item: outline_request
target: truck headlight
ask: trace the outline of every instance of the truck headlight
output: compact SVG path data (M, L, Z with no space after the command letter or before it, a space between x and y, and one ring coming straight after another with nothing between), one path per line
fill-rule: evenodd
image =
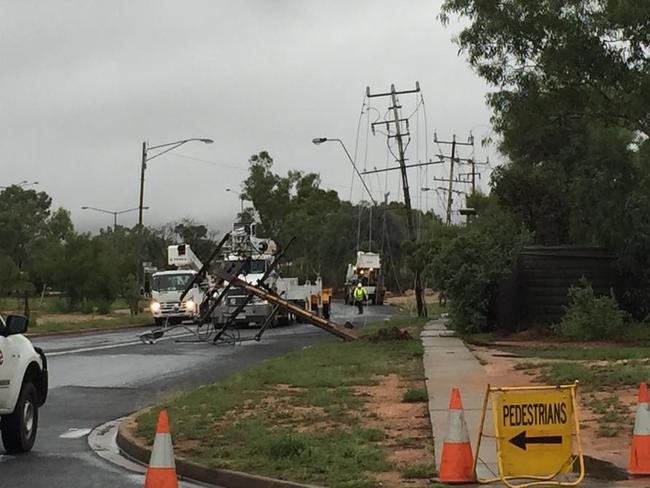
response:
M191 299L187 301L186 300L185 305L186 309L188 312L192 312L196 311L196 302L193 300Z
M150 311L153 313L157 313L159 312L161 307L159 302L155 301L152 301L150 304Z

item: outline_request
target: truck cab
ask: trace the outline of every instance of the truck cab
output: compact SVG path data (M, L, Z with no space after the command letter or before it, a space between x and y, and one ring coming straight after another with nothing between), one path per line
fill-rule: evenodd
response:
M48 373L46 356L40 348L35 348L23 334L27 331L28 318L20 315L9 315L6 320L0 316L0 432L5 450L9 453L14 454L27 452L33 447L38 429L39 409L46 401L48 390Z
M158 271L151 276L151 295L150 310L157 325L161 325L166 322L177 323L187 320L193 320L197 315L199 306L203 298L203 294L198 285L193 287L181 303L180 297L187 286L194 278L196 272L189 270Z
M177 269L155 272L151 277L151 300L149 308L157 325L180 323L187 320L191 321L196 319L199 313L199 308L204 298L204 292L208 287L210 283L195 283L181 302L181 296L188 286L194 279L202 265L188 244L168 246L168 265L176 267Z
M358 251L355 264L349 264L346 272L345 293L345 299L346 303L354 303L354 299L353 292L358 283L361 283L368 298L372 304L382 305L384 297L385 291L381 269L381 257L377 253Z

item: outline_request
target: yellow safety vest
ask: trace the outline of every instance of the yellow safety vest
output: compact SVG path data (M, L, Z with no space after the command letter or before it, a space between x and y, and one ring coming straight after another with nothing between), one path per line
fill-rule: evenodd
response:
M366 294L364 289L361 287L362 288L357 287L356 289L355 287L354 294L355 300L360 301L366 298Z

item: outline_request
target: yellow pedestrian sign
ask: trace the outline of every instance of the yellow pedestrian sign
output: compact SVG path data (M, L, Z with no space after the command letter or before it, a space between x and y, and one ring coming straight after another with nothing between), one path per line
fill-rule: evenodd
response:
M481 440L488 404L491 408L499 471L499 480L512 487L524 487L545 484L553 484L567 486L576 486L584 476L584 464L580 444L578 419L575 404L575 385L519 387L500 388L488 387L484 404L483 417L476 456L478 461ZM567 473L572 472L577 460L580 467L578 477L567 478ZM492 482L498 479L478 481L485 482Z
M524 475L537 476L546 476L550 474L567 472L571 469L573 413L571 394L570 389L558 389L540 392L522 391L505 391L495 395L493 400L496 406L493 411L498 448L502 462L502 470L505 477L516 477Z

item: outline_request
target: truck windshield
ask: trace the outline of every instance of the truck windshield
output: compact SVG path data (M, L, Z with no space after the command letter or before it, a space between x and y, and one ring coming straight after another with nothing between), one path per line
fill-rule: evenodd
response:
M193 274L184 273L182 274L170 274L155 276L153 276L152 283L152 290L160 292L171 291L183 291L193 278Z

